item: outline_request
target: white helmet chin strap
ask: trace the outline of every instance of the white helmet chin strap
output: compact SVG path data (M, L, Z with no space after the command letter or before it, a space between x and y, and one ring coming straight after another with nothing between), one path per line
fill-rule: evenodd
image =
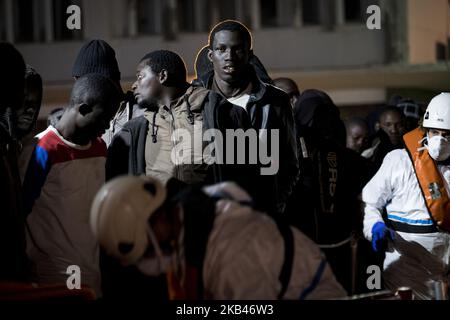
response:
M156 257L157 255L158 259L162 259L163 257L162 251L156 238L156 236L154 233L154 232L149 223L147 225L147 233L149 237L156 254Z
M422 151L427 149L428 135L425 135L422 139L418 141L418 144L421 146L417 148L417 151Z
M169 267L171 266L172 262L172 256L164 256L154 233L154 232L149 224L147 227L147 233L151 243L155 251L155 257L149 257L144 255L136 264L136 267L144 274L148 276L158 276L166 272Z

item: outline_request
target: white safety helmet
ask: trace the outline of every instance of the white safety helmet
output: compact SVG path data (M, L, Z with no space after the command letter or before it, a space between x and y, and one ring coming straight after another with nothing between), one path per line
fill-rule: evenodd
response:
M432 99L429 104L426 111L424 116L423 127L426 128L432 128L446 130L450 130L450 92L443 92Z
M123 265L128 265L136 263L144 254L148 245L148 235L147 231L149 218L164 202L166 198L166 190L162 183L155 179L150 177L123 176L114 179L104 185L97 194L93 202L90 219L91 227L101 246L105 249L108 254L120 259Z

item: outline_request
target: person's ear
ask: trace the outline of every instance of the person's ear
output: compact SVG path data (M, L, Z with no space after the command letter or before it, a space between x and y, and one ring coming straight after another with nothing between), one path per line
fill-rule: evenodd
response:
M78 112L83 116L85 116L93 111L93 108L89 105L85 103L82 103L78 105Z
M207 57L208 59L211 63L213 62L212 57L213 51L210 49L208 49Z
M164 69L162 69L158 76L159 76L159 80L160 84L163 84L168 81L168 71Z

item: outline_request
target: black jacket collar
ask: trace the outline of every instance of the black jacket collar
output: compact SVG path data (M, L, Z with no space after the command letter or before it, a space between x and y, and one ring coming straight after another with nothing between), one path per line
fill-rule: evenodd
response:
M249 65L249 71L251 74L252 87L251 100L258 101L263 98L267 88L267 84L264 83L257 75L255 71L253 66ZM214 76L214 71L212 70L207 73L192 81L193 86L201 86L211 90L213 82Z

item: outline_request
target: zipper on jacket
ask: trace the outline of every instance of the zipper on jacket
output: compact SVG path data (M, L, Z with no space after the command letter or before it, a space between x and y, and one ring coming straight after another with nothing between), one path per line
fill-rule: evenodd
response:
M176 145L177 137L173 137L175 131L176 133L175 119L171 107L164 106L164 109L170 114L171 118L171 122L169 126L169 129L170 139L172 143L172 149L173 151ZM179 175L178 164L178 160L176 157L176 163L174 163L174 177L180 180L182 180L180 176Z

